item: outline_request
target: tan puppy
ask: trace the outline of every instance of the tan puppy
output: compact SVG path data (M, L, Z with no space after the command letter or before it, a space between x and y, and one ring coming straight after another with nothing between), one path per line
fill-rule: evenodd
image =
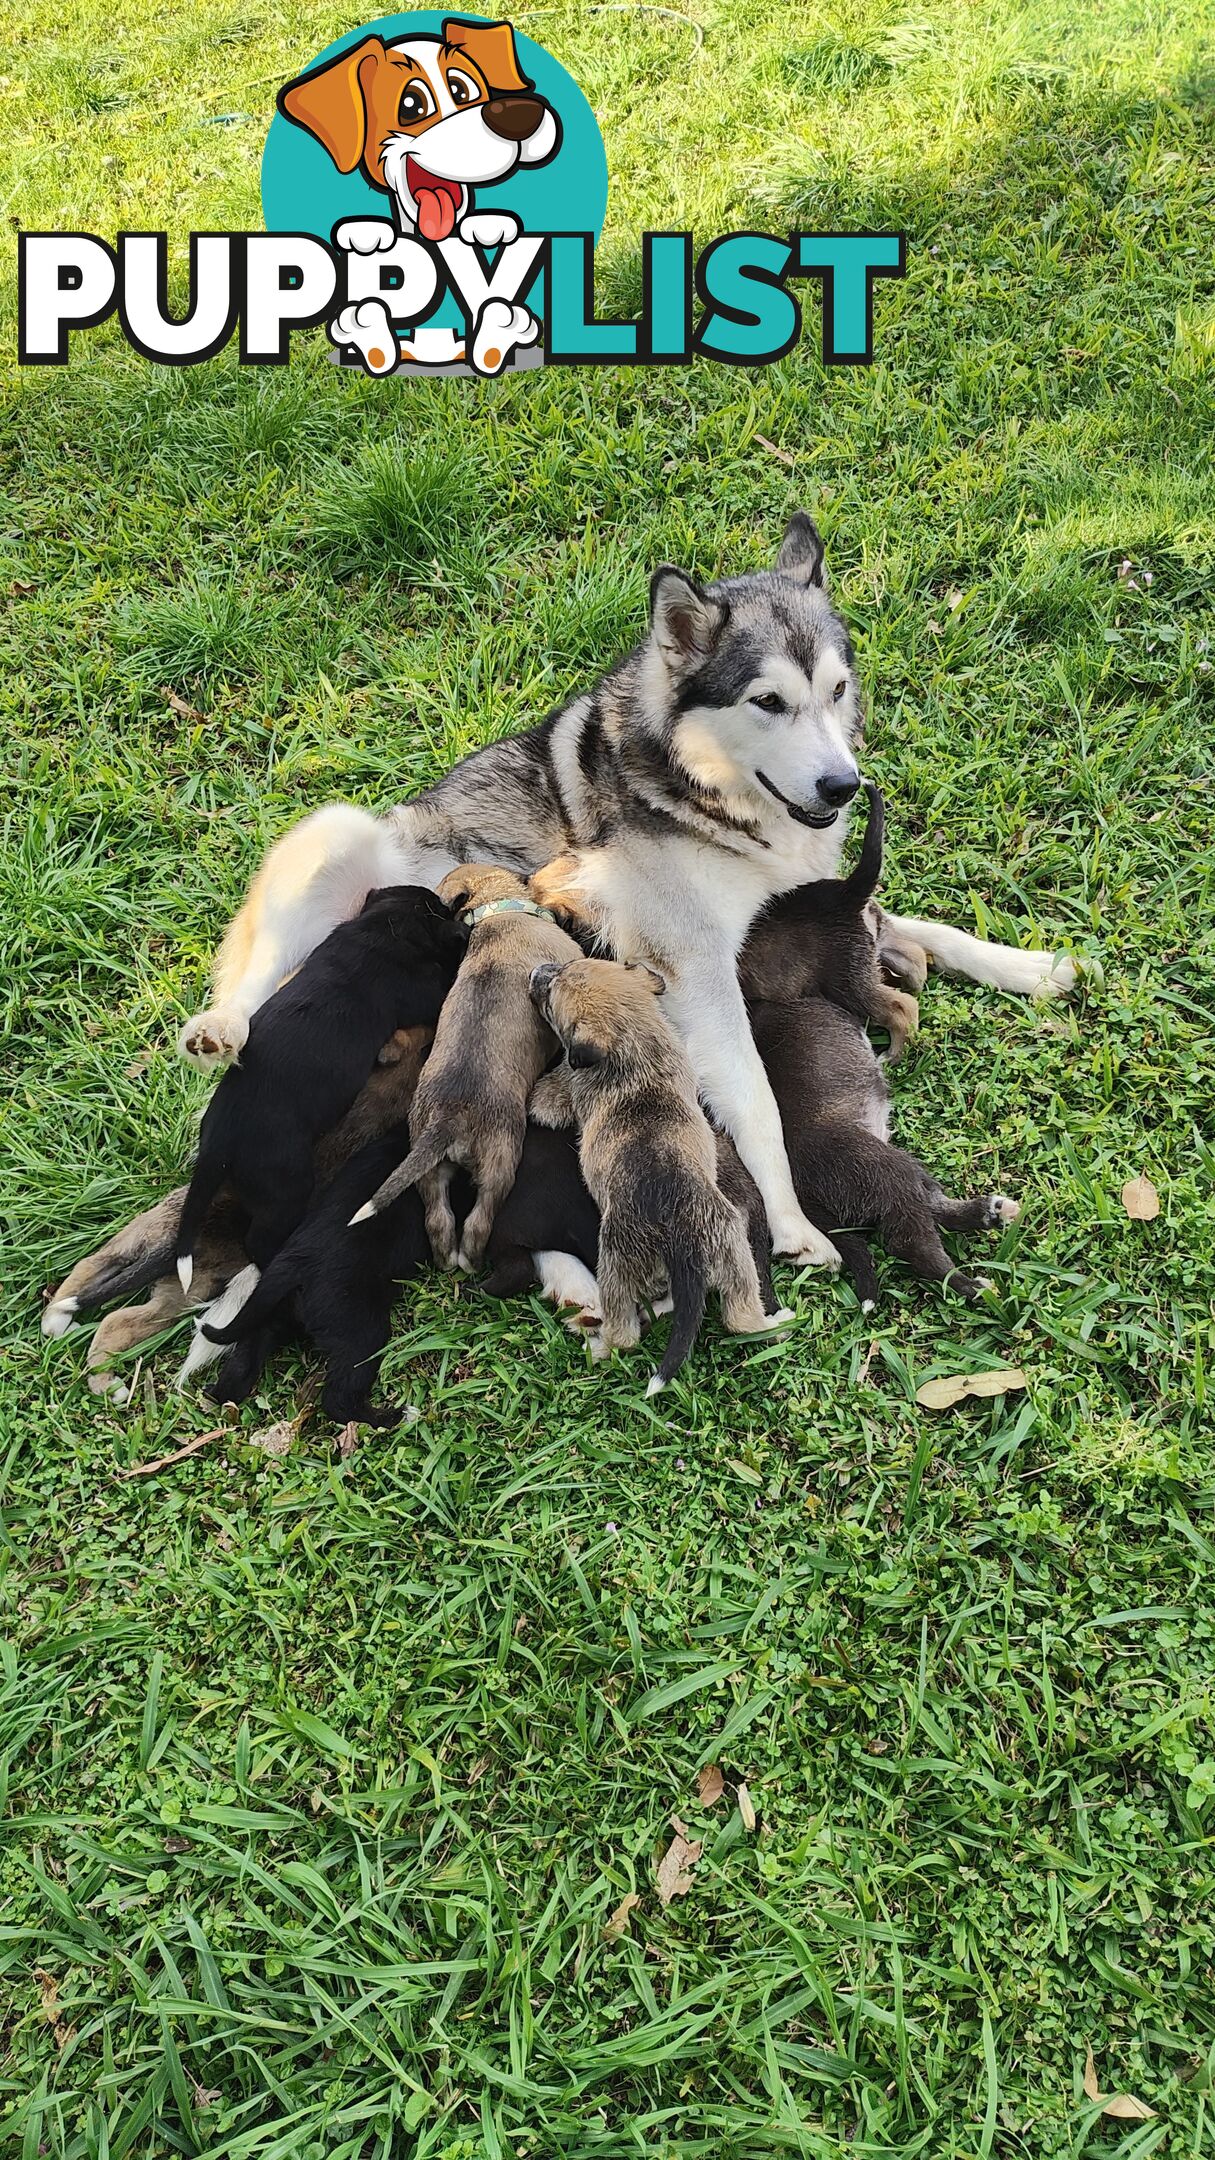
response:
M441 1012L433 1048L421 1075L410 1116L411 1150L406 1159L353 1219L355 1223L385 1209L408 1185L418 1184L425 1204L427 1228L436 1260L446 1268L478 1268L498 1209L514 1184L524 1143L529 1095L557 1048L529 995L530 977L538 966L580 959L580 948L530 896L527 884L510 870L474 864L453 869L438 886L439 897L471 927L468 950ZM467 1169L478 1190L459 1241L448 1189L456 1166Z
M746 1224L739 1210L717 1187L717 1143L699 1102L691 1061L655 1002L666 987L661 976L642 964L580 958L562 967L549 963L534 971L531 989L537 1008L567 1051L562 1073L579 1133L582 1175L601 1212L598 1276L603 1320L596 1351L632 1347L640 1338L639 1300L650 1301L669 1284L675 1318L666 1351L647 1392L658 1392L683 1364L699 1329L709 1288L719 1291L725 1325L734 1333L759 1333L793 1318L787 1310L766 1314ZM561 1097L561 1086L548 1084L532 1102L532 1115L549 1115Z

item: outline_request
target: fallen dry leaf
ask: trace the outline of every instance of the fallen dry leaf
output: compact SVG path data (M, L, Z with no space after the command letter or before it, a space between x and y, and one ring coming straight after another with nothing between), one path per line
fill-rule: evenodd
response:
M736 1789L736 1798L739 1812L745 1830L749 1833L755 1831L757 1816L746 1782L740 1782Z
M631 1914L639 1905L641 1901L639 1894L631 1891L621 1900L604 1925L603 1934L605 1940L611 1942L617 1941L629 1931Z
M1154 2119L1156 2111L1134 2096L1122 2094L1107 2096L1100 2092L1091 2043L1086 2049L1086 2062L1083 2084L1086 2097L1099 2107L1105 2116L1116 2119L1139 2121Z
M148 1462L118 1470L115 1474L118 1479L128 1479L151 1475L192 1455L219 1438L232 1435L230 1426L225 1425L210 1430L192 1439L174 1451Z
M27 597L33 595L36 589L35 585L31 582L19 579L14 579L10 582L9 589L10 596L17 597Z
M1127 1216L1134 1220L1151 1221L1160 1214L1160 1199L1155 1186L1146 1176L1140 1175L1124 1184L1120 1197Z
M164 695L167 703L171 710L183 719L194 722L204 722L205 715L172 690L165 690Z
M358 1425L354 1422L349 1422L343 1427L338 1440L338 1454L340 1459L347 1460L355 1454L358 1443Z
M659 1862L656 1872L656 1884L660 1903L665 1908L675 1896L685 1896L693 1886L693 1870L703 1851L703 1840L688 1838L685 1827L677 1816L671 1818L676 1833L670 1845Z
M35 1967L33 1976L38 1987L43 2015L47 2023L51 2026L58 2049L63 2051L75 2036L75 2028L68 2025L60 2010L58 1983L56 1978L42 1967Z
M933 1409L945 1409L967 1398L993 1397L1025 1389L1028 1384L1026 1374L1019 1369L1000 1369L991 1371L937 1378L926 1382L917 1390L916 1400L921 1406Z
M249 1443L271 1458L281 1458L289 1452L298 1429L299 1420L280 1421L249 1436Z
M714 1806L723 1795L725 1782L720 1767L716 1764L707 1764L702 1767L697 1775L697 1797L700 1805L704 1807Z
M757 443L785 465L792 469L796 467L796 460L793 454L783 449L766 437L757 433L754 438Z

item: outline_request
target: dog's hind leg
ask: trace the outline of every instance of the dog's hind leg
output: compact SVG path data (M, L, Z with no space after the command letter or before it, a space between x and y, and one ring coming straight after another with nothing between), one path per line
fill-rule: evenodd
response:
M933 1194L930 1202L935 1221L941 1227L958 1233L1003 1227L1019 1218L1021 1211L1019 1202L995 1192L975 1199L953 1199L938 1189Z
M460 1237L457 1264L464 1272L475 1272L480 1266L496 1215L508 1196L515 1181L522 1152L524 1130L521 1122L518 1127L499 1130L479 1152L474 1171L477 1185L477 1197L464 1223Z
M641 1340L642 1326L637 1302L635 1276L632 1268L601 1228L598 1281L598 1288L602 1321L597 1333L589 1338L593 1358L605 1357L611 1350L632 1348Z
M170 1275L155 1284L146 1300L141 1304L116 1310L106 1315L95 1331L87 1350L88 1387L92 1393L109 1395L122 1404L129 1400L129 1387L112 1369L115 1358L153 1338L189 1311L193 1302L182 1290L175 1275Z
M421 881L402 825L399 833L360 808L335 803L317 811L290 828L271 849L254 878L246 900L225 934L216 962L213 1006L187 1022L178 1038L181 1053L200 1067L224 1066L239 1058L253 1013L338 923L356 916L369 892L378 886Z
M938 968L972 981L1031 997L1064 996L1074 987L1078 973L1076 963L1068 956L1020 949L982 940L954 928L925 920L892 916L887 918L896 938L919 945Z
M737 1221L723 1229L713 1255L711 1279L719 1290L722 1318L729 1332L736 1334L759 1333L784 1324L794 1316L789 1309L765 1310L754 1257L747 1239L746 1226L736 1209L732 1209Z
M455 1216L449 1192L456 1167L450 1162L444 1161L432 1172L425 1174L419 1181L418 1189L424 1205L426 1230L436 1264L449 1273L455 1271L458 1264L459 1242Z
M59 1337L71 1327L76 1314L88 1312L115 1297L143 1290L172 1269L175 1239L187 1188L183 1186L140 1214L91 1255L78 1263L46 1302L41 1321L42 1332L49 1337Z
M981 1300L988 1286L955 1266L942 1241L927 1199L918 1195L915 1204L903 1199L883 1212L880 1229L883 1244L892 1257L902 1260L923 1280L946 1282L959 1295L969 1302Z

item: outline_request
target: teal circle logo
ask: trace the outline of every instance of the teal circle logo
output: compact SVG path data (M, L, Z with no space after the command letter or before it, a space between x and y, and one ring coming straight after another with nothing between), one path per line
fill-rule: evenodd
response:
M491 374L539 360L544 308L544 244L549 234L576 232L599 238L606 210L608 179L605 151L592 108L571 76L544 48L505 22L421 10L377 19L332 44L280 91L265 148L261 175L263 214L269 232L309 233L332 245L346 272L346 302L328 327L342 359L373 374L408 370Z

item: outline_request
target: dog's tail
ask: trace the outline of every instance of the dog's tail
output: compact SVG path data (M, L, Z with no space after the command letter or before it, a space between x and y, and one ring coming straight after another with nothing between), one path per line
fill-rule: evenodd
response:
M864 786L869 806L867 827L860 854L853 869L840 883L840 900L844 914L858 913L874 894L881 876L884 847L884 799L879 789L871 782L865 781Z
M685 1251L673 1256L670 1267L670 1285L673 1308L673 1318L669 1338L655 1378L650 1384L649 1393L656 1393L671 1380L687 1358L701 1326L706 1306L707 1280L703 1262Z
M449 1139L436 1127L415 1145L406 1157L349 1220L352 1226L382 1213L407 1189L436 1168L447 1156Z
M207 1149L205 1128L198 1158L182 1209L174 1245L176 1269L183 1293L189 1294L193 1272L193 1250L196 1235L226 1177L228 1165L219 1149Z
M288 1240L261 1274L247 1297L227 1321L217 1325L204 1317L199 1324L201 1334L210 1343L227 1346L247 1339L264 1325L283 1302L299 1285L301 1277L293 1240Z

